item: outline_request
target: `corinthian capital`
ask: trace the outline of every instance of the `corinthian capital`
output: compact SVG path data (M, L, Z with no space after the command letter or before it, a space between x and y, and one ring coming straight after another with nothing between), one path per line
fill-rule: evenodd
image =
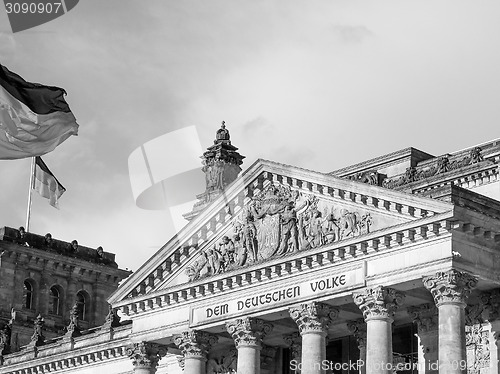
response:
M446 303L457 303L461 304L465 307L467 298L468 298L472 289L477 285L477 279L470 274L452 269L445 272L439 272L434 276L423 277L424 286L430 291L433 296L436 306Z
M226 328L228 332L234 340L237 348L241 345L262 347L262 341L267 334L272 331L273 326L260 319L248 317L238 319L226 323Z
M338 317L339 310L319 302L313 302L301 304L297 307L292 307L288 309L291 317L297 324L301 335L310 332L319 332L326 333L332 321Z
M140 343L135 343L127 347L126 351L128 356L132 360L134 367L149 368L155 368L161 358L166 355L167 351L166 347L164 347L158 344L147 342L138 342Z
M426 304L416 306L407 308L407 311L411 318L412 318L413 322L417 324L418 333L420 334L432 331L437 330L438 326L438 314L437 309L434 305Z
M405 295L401 292L394 289L380 286L371 288L367 288L361 292L353 294L354 303L359 307L363 314L365 321L373 319L393 319L396 310L403 302Z
M367 335L366 324L363 319L359 319L361 320L352 321L348 321L347 324L348 330L353 334L357 341L358 345L358 349L362 350L362 349L366 348L366 341Z
M301 358L302 346L302 339L301 335L297 332L294 332L294 333L282 336L286 344L290 347L292 358L296 360L300 360Z
M188 330L181 333L181 334L174 336L174 342L179 348L183 353L184 357L194 357L206 359L208 352L213 344L214 344L218 341L218 337L203 331Z

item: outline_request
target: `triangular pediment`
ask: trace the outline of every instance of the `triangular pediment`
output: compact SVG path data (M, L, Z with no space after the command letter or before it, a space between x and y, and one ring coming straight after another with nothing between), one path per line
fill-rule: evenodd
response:
M306 251L369 234L376 231L451 210L451 204L371 185L343 179L330 175L263 160L258 160L226 189L225 193L213 201L132 275L120 287L110 298L112 305L123 300L150 294L225 272L244 271L246 267L298 252Z

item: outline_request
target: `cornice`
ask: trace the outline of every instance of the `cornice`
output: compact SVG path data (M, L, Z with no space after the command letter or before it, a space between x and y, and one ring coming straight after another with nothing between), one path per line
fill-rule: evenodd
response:
M93 276L105 282L113 281L117 282L131 274L131 271L124 270L112 267L102 265L71 257L62 257L57 254L35 248L22 246L15 243L7 242L0 242L0 248L3 250L2 257L5 260L11 259L13 262L25 264L26 268L44 270L50 270L56 273L70 273L82 276ZM117 279L110 279L112 277Z
M413 147L409 147L391 153L380 156L349 166L331 172L328 174L342 177L371 169L378 169L388 167L400 162L406 158L411 161L411 155L415 154L420 160L425 159L430 159L436 157Z
M89 339L91 343L84 346L71 348L71 345L58 342L38 347L37 357L34 356L34 351L25 350L5 356L4 366L0 366L0 374L22 374L43 373L71 370L108 360L119 359L124 357L128 358L126 349L130 341L128 334L118 339L110 339L96 344L96 337L93 333L92 335L78 338L78 340Z

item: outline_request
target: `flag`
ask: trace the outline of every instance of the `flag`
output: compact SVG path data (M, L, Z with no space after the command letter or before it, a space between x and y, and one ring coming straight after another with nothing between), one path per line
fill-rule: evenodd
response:
M77 135L78 127L76 120L64 98L65 90L61 88L26 82L23 78L0 65L0 159L17 159L43 155L53 150L71 135Z
M42 157L35 157L34 182L33 189L39 193L43 197L49 199L49 204L58 209L58 200L61 196L66 190L60 183L48 168L41 158Z

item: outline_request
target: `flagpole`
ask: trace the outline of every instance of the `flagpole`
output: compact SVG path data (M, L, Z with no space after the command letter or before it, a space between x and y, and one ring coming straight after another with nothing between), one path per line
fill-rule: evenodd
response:
M32 191L34 187L34 179L35 161L35 157L32 157L31 167L30 180L29 190L28 197L28 204L27 209L26 222L25 231L29 233L30 215L31 211Z

